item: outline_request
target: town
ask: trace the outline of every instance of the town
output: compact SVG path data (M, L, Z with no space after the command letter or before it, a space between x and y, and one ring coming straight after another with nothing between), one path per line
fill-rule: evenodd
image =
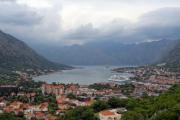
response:
M76 108L80 106L83 107L89 107L94 105L99 100L103 101L107 101L113 98L117 98L121 100L125 100L131 97L136 98L141 98L147 96L158 96L162 93L168 91L174 84L180 84L179 73L171 72L161 67L143 66L145 67L140 67L122 68L114 69L113 71L126 73L130 73L134 75L131 79L131 83L123 85L111 82L100 83L96 83L92 85L65 84L59 83L54 83L50 84L43 82L34 82L33 80L29 80L30 78L24 73L21 74L21 80L18 85L1 85L0 88L1 97L0 98L0 113L12 113L19 116L24 116L28 120L34 119L53 120L57 120L66 114L67 111ZM101 120L120 120L123 113L127 111L126 107L121 106L116 108L110 109L103 109L98 112L97 118Z

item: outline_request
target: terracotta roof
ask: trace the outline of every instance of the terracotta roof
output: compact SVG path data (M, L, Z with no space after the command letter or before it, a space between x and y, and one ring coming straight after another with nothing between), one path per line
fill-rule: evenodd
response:
M61 104L65 102L66 98L65 96L62 96L56 100L58 104Z
M51 114L47 114L45 117L45 120L57 120L57 117Z
M62 110L58 109L60 110L56 110L56 112L60 113L64 113L65 111L66 110Z
M85 104L88 106L92 105L94 102L94 100L89 100L91 101L85 101Z
M111 116L115 115L115 113L108 110L104 111L101 111L100 114L104 116Z
M36 112L34 113L36 118L42 118L44 115L44 113L40 112Z
M40 104L40 109L43 109L48 107L48 102L47 102Z
M72 85L68 87L68 90L77 90L78 88L78 86L74 85Z
M52 88L64 88L64 85L59 84L59 85L48 84L44 84L43 87Z
M12 112L12 109L10 107L6 107L6 109L5 107L3 111L8 113Z

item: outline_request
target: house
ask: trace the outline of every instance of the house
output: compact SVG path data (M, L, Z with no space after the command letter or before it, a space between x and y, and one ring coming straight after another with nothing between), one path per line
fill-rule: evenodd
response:
M73 85L69 85L65 91L66 94L72 93L76 95L79 94L79 86L77 85L71 84Z
M31 120L34 116L35 117L33 113L32 112L28 112L28 113L24 115L27 120Z
M0 102L0 108L4 108L6 106L6 102L5 101L1 101L3 102Z
M83 102L82 102L81 106L90 106L96 101L92 100L87 101Z
M45 103L41 103L39 106L40 111L45 112L49 111L48 110L48 103L46 101Z
M34 113L35 117L35 118L40 119L44 119L44 113L42 112L36 112Z
M64 93L65 89L64 85L60 84L52 85L54 84L43 84L41 88L43 94L53 94L57 96L65 94Z
M44 119L45 120L57 120L57 117L51 114L47 114Z
M33 102L36 95L36 93L27 93L26 96L28 97L29 101L29 102Z
M57 97L56 101L57 101L58 104L62 104L68 102L69 102L69 98L68 98L64 96L60 96L62 97Z
M61 110L65 110L69 109L70 105L69 104L70 101L69 98L64 97L66 96L60 96L62 97L58 97L56 100L58 105L58 108Z
M99 116L100 120L120 120L121 118L121 114L117 113L117 110L115 109L111 109L113 110L106 110L99 112Z
M112 94L113 93L112 89L106 89L102 90L99 90L94 93L97 95L105 95Z
M96 90L92 89L90 89L87 87L85 87L83 86L79 88L79 94L81 95L85 94L90 97L91 97L95 94Z

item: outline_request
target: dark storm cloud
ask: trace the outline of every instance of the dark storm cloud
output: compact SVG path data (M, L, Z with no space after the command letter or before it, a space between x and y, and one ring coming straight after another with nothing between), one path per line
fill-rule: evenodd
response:
M121 20L117 19L119 20L115 20L107 24L104 24L103 26L96 28L90 23L83 25L82 24L79 28L68 31L65 35L64 33L64 39L80 40L82 40L82 43L87 42L99 40L105 40L120 39L118 38L122 37L128 33L125 33L126 29L130 29L131 26L130 25L131 23L127 21Z
M143 35L147 36L147 38L157 39L164 38L172 39L176 39L180 38L180 8L162 8L164 9L155 10L157 11L150 12L146 14L141 17L139 22L138 23L137 31Z
M74 40L82 39L86 40L91 39L96 39L98 36L99 30L94 28L92 24L90 22L89 24L83 25L82 25L76 29L74 30L75 29L68 31L68 32L64 34L64 39L76 39Z
M0 14L0 23L3 24L21 25L31 25L39 23L41 20L43 18L34 11L26 6L16 4L14 0L7 0L12 2L2 2L1 0L0 5L0 9L1 7Z
M28 43L46 43L48 44L52 42L50 41L56 41L60 39L61 31L61 17L59 14L60 9L61 11L61 7L53 7L46 9L38 9L28 6L25 5L18 2L0 2L0 9L1 7L0 14L0 30L1 30L10 34L18 38L19 39L24 41Z
M91 23L84 24L76 23L81 25L77 28L65 30L61 27L63 23L61 20L61 7L55 5L42 12L41 10L34 9L26 6L22 4L18 4L15 0L0 0L0 25L2 30L22 39L36 43L38 41L44 42L49 44L53 40L61 44L78 44L78 43L82 44L87 42L96 41L110 40L119 41L127 43L138 42L153 40L157 40L166 38L171 39L175 39L180 38L180 8L176 7L172 7L159 9L145 14L139 18L138 22L133 23L129 21L121 19L117 19L109 23L103 24L100 26L95 26ZM113 1L119 1L115 0ZM176 0L173 1L176 2Z
M138 22L143 22L148 25L155 24L168 26L166 25L173 25L173 24L177 25L178 22L179 24L180 18L180 7L175 7L173 8L162 8L158 10L157 10L147 13L140 17L140 21Z

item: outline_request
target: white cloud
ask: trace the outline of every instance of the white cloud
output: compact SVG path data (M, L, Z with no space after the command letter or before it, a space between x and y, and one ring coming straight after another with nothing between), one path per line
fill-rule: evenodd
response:
M52 7L52 3L51 0L17 0L15 1L19 4L23 4L33 8L39 9L44 8Z

